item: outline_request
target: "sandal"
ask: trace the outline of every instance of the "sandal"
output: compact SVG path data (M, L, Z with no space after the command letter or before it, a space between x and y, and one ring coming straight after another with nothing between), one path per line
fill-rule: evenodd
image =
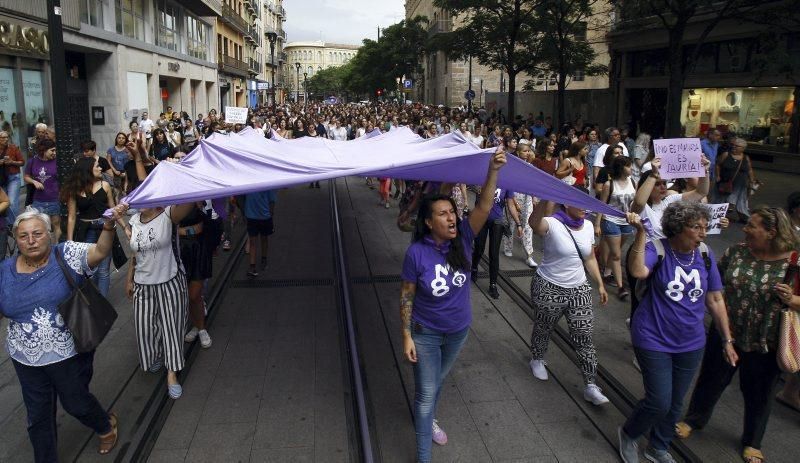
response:
M743 460L747 463L763 463L766 461L762 452L758 449L750 447L745 447L743 451L742 456Z
M109 419L111 426L111 431L107 434L99 437L100 442L98 450L98 454L104 455L108 454L115 446L118 440L118 420L115 414L113 412L109 414Z
M677 437L681 439L685 439L689 437L693 430L691 426L687 423L682 421L675 424L675 433Z

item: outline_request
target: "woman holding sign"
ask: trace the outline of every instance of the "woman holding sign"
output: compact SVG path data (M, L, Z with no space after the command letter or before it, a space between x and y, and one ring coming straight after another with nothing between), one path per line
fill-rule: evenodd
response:
M745 242L728 247L719 263L719 270L722 275L725 289L724 293L730 321L731 335L724 341L716 328L712 327L708 335L700 374L684 421L677 424L675 431L679 438L687 438L694 429L701 429L709 422L715 406L737 369L739 369L740 387L744 400L744 423L741 441L744 462L753 463L765 461L760 449L770 413L773 391L781 374L776 358L781 312L784 308L800 311L800 295L794 295L793 287L783 283L794 257L796 263L798 245L791 221L785 211L778 208L762 207L754 210L744 230ZM728 343L732 344L740 360L735 366L723 360L722 349Z
M493 155L479 201L467 220L458 220L455 203L449 195L433 195L424 197L420 207L413 242L406 251L403 267L400 306L404 356L413 366L415 382L414 412L418 462L431 462L431 441L444 446L448 437L434 418L437 403L443 382L466 340L472 317L470 299L470 257L475 236L483 227L494 205L494 195L497 185L498 172L506 163L506 156L501 145Z

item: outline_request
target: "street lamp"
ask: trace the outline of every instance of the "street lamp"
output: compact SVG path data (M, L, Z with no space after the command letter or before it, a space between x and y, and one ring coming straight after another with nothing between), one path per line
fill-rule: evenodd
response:
M398 76L395 80L396 80L396 90L398 101L400 100L401 82L401 80L402 78Z
M470 54L469 59L468 82L468 91L471 96L472 93L472 58ZM472 98L468 98L468 113L472 113Z
M304 109L307 105L308 95L307 85L307 81L308 73L307 72L303 72L304 80L303 84L304 94Z
M270 45L271 60L270 63L272 67L271 76L272 105L275 106L275 100L276 96L275 87L275 72L276 68L274 59L274 55L275 45L277 37L277 32L271 31L266 33L266 35Z
M295 63L297 78L297 86L296 99L296 103L299 103L300 87L299 75L301 66L302 65L298 62Z

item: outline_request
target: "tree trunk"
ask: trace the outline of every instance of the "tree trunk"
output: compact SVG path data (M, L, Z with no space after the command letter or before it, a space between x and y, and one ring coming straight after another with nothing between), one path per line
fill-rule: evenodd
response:
M558 111L557 119L558 123L557 130L560 131L561 127L563 127L566 121L565 101L566 93L566 76L563 72L559 73L557 83L557 113Z
M517 73L508 72L508 95L507 104L508 110L507 117L507 121L510 125L514 120L515 115L515 82Z
M682 95L685 79L685 70L683 60L683 50L682 43L685 27L685 23L677 23L669 32L669 44L668 51L669 55L668 64L668 82L665 127L665 137L676 138L682 136L682 129L680 120L682 100Z

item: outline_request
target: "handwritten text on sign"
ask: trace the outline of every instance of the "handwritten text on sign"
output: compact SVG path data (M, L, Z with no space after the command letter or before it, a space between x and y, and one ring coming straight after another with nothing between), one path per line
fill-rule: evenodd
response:
M700 140L697 138L682 138L678 139L661 139L653 140L655 156L661 159L660 177L664 179L689 178L705 177L705 170L701 163L701 151Z
M708 208L712 219L708 223L707 234L721 234L721 227L720 222L722 218L726 216L727 210L729 205L726 203L722 204L704 204Z
M235 124L246 124L247 122L248 108L244 107L235 107L225 106L225 122Z

